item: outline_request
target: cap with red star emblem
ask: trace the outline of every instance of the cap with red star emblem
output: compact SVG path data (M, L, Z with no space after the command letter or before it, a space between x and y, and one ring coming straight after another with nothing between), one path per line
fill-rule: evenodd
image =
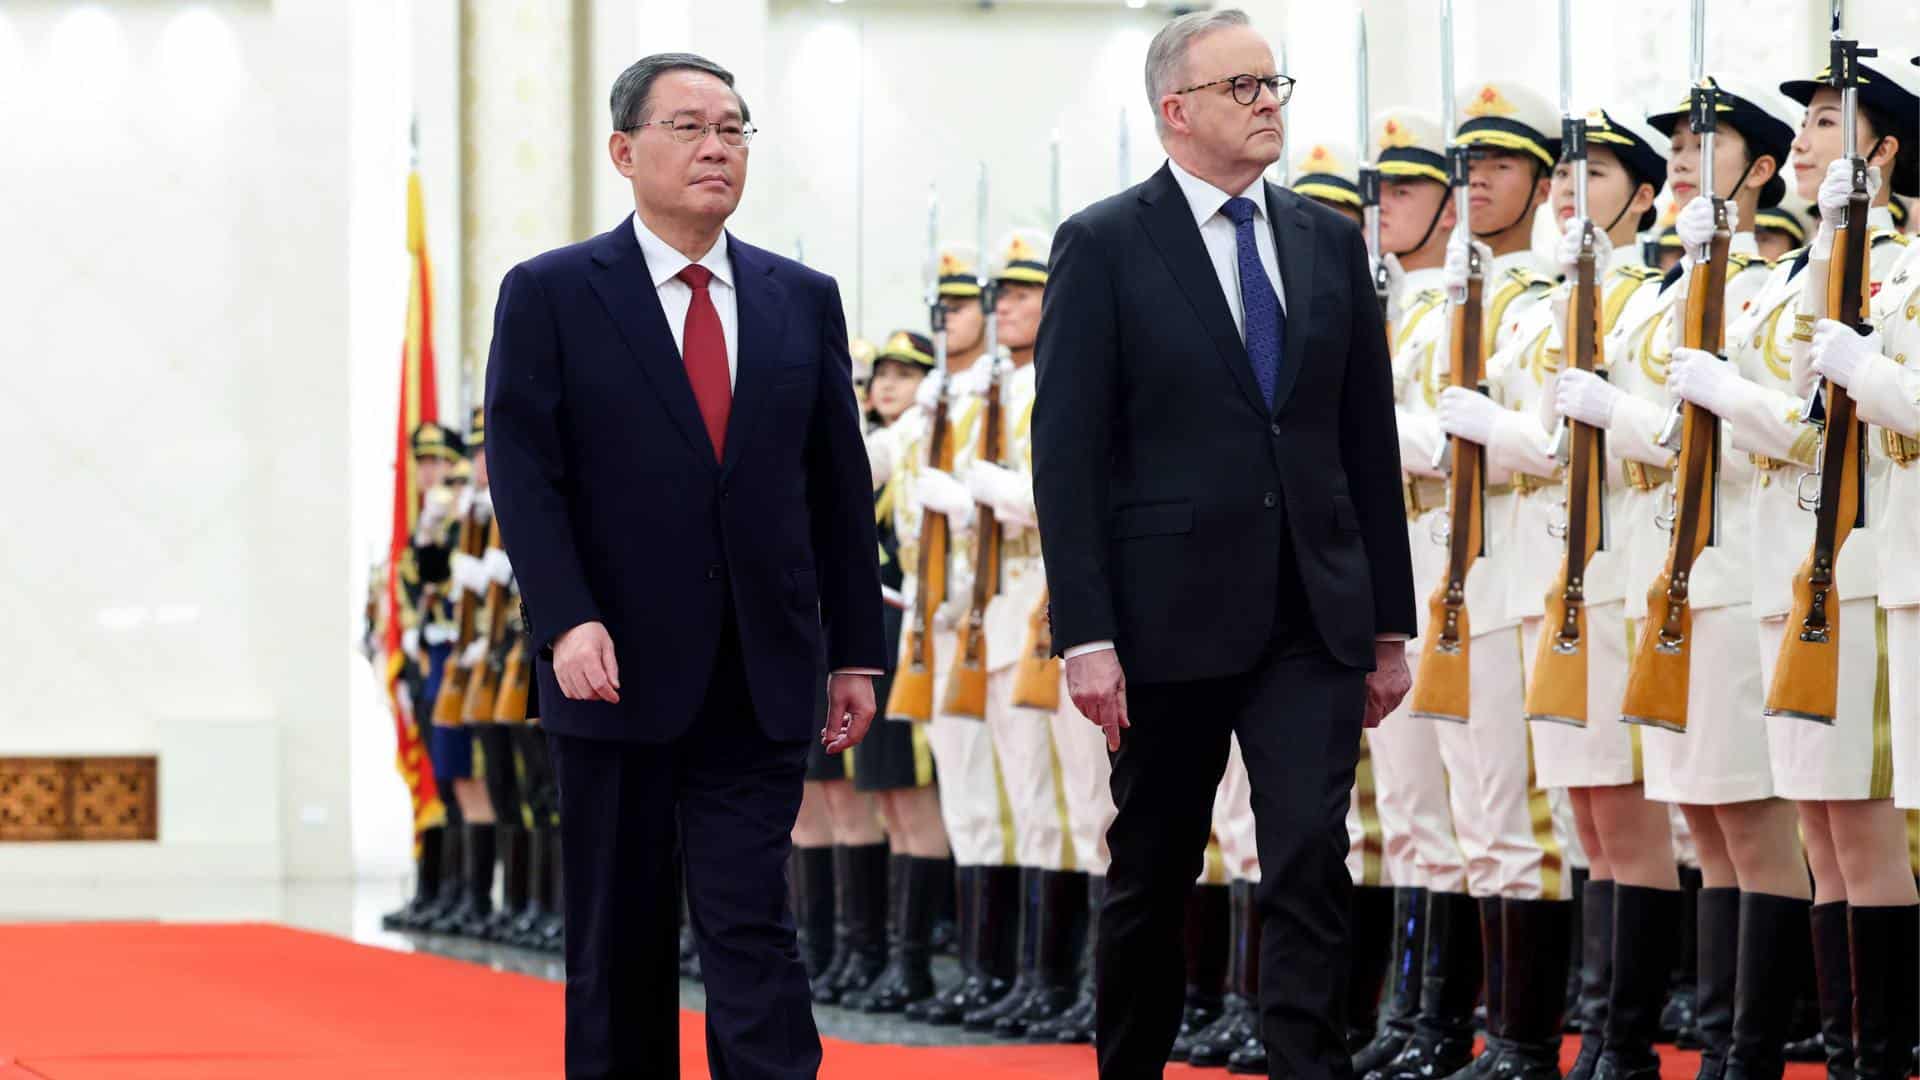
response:
M1344 144L1314 143L1294 161L1295 180L1291 188L1300 195L1338 205L1359 208L1362 204L1358 184L1358 164L1353 150Z
M1551 170L1560 157L1560 140L1549 133L1559 131L1558 113L1539 95L1517 82L1489 81L1470 85L1460 91L1459 100L1463 102L1455 138L1460 143L1479 148L1510 151L1532 157Z
M1445 136L1439 121L1431 115L1408 109L1395 109L1377 114L1373 122L1373 137L1378 147L1376 163L1385 181L1424 179L1444 184L1449 182L1445 153Z
M1005 282L1044 286L1049 278L1047 262L1050 242L1044 233L1035 229L1017 229L1004 236L998 246L993 277L996 283Z

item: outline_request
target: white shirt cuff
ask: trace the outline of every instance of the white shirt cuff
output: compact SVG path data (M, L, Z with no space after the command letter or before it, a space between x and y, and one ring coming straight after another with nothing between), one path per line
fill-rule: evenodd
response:
M1068 648L1063 655L1063 659L1071 659L1088 654L1101 651L1111 651L1116 647L1112 640L1103 640L1085 643Z
M868 668L842 668L833 670L830 674L834 676L847 675L860 675L879 678L885 673L881 670Z
M1403 643L1410 640L1409 636L1403 633L1387 633L1376 635L1375 639L1376 643Z

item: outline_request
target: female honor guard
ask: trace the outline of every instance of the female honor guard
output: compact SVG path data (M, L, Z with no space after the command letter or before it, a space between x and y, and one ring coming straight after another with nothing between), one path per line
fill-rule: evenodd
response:
M1902 917L1916 901L1902 817L1891 802L1893 767L1884 690L1888 674L1884 627L1876 615L1879 534L1873 496L1885 487L1886 449L1869 438L1866 527L1855 527L1831 568L1838 602L1824 608L1839 621L1833 716L1814 722L1776 703L1813 685L1805 678L1773 679L1791 628L1796 572L1813 544L1816 516L1802 508L1802 479L1815 471L1853 469L1844 456L1820 460L1821 430L1802 422L1792 372L1793 356L1810 346L1814 321L1827 311L1827 268L1852 189L1850 156L1858 154L1902 192L1920 187L1914 148L1898 136L1920 123L1920 95L1874 68L1859 65L1856 147L1842 146L1841 93L1819 77L1782 84L1781 91L1809 108L1792 150L1800 192L1819 203L1823 222L1810 251L1779 266L1745 317L1729 330L1730 366L1699 350L1677 349L1668 380L1674 394L1731 421L1734 450L1750 455L1753 603L1760 625L1762 684L1769 698L1767 729L1775 792L1800 803L1801 828L1814 878L1813 924L1822 1020L1831 1067L1857 1054L1842 1043L1850 1011L1859 1034L1877 1042L1892 1033L1910 1048L1913 1016L1910 998L1901 1015L1888 1016L1890 953L1900 944ZM1873 206L1866 223L1872 245L1867 291L1877 291L1903 248L1886 210L1887 190L1870 182ZM1856 1047L1861 1076L1896 1075L1906 1068L1906 1050L1895 1056L1884 1043ZM1843 995L1850 982L1860 992L1850 1006ZM1840 967L1851 968L1851 980L1834 977ZM1745 1052L1736 1036L1735 1059Z
M1507 610L1521 620L1530 691L1528 698L1536 788L1566 788L1579 839L1590 861L1583 934L1583 1045L1588 1069L1596 1063L1604 1021L1608 946L1614 884L1669 891L1678 889L1667 811L1642 792L1637 735L1617 721L1627 673L1623 554L1604 534L1620 508L1623 477L1588 500L1603 507L1599 520L1583 520L1581 533L1569 540L1571 486L1550 446L1557 380L1575 371L1576 343L1567 333L1587 222L1575 217L1576 162L1562 161L1555 169L1551 194L1555 218L1565 229L1556 256L1568 279L1555 289L1549 303L1531 309L1509 347L1493 360L1493 400L1508 410L1495 417L1488 447L1491 466L1533 478L1514 502ZM1653 201L1667 174L1665 139L1621 109L1587 114L1588 213L1592 222L1597 292L1594 333L1603 336L1627 305L1658 274L1638 261L1634 236L1653 219ZM1540 1077L1556 1071L1561 1001L1549 985L1527 982L1529 963L1508 962L1503 997L1508 1003L1505 1064L1509 1072ZM1516 956L1566 952L1571 911L1553 900L1508 899L1503 912L1508 950ZM1580 542L1583 562L1589 535L1599 546L1571 582L1558 578L1568 568L1569 543ZM1568 613L1584 609L1585 625L1571 650L1560 649ZM1556 694L1559 685L1581 686L1579 669L1562 670L1570 662L1584 665L1584 700Z
M1818 321L1807 357L1811 375L1838 383L1857 402L1861 418L1875 427L1869 437L1883 445L1890 463L1875 511L1881 533L1879 595L1885 621L1888 665L1887 701L1890 714L1895 806L1908 812L1920 811L1920 667L1912 659L1920 654L1920 565L1912 558L1920 528L1920 394L1920 245L1909 244L1874 300L1872 318L1875 332L1865 338L1830 318ZM1867 1005L1868 1017L1885 1026L1885 1034L1861 1042L1861 1055L1880 1058L1874 1068L1882 1075L1898 1075L1897 1048L1914 1040L1912 1023L1917 1007L1915 952L1920 909L1910 905L1875 907L1860 902L1851 913L1866 929L1867 945L1882 944L1880 956L1854 957L1872 965L1862 981L1879 989L1879 1001ZM1804 388L1812 381L1796 353L1795 381Z

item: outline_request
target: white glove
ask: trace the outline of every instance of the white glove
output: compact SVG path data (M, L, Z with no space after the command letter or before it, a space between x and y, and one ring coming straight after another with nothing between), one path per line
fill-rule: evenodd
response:
M1674 396L1702 407L1725 419L1736 405L1742 379L1730 364L1703 350L1688 348L1675 349L1668 368L1667 388Z
M419 628L408 628L403 631L401 647L403 654L411 656L419 654L421 646Z
M1004 523L1033 524L1031 488L1029 480L1017 471L989 462L977 461L970 464L966 477L966 485L976 501L992 507Z
M1469 251L1467 234L1462 230L1457 230L1449 241L1443 274L1444 285L1450 295L1457 296L1464 293L1469 275ZM1478 241L1472 241L1472 247L1477 250L1483 270L1491 265L1493 256L1489 246Z
M1494 430L1504 413L1503 409L1484 394L1463 388L1450 386L1443 390L1438 401L1437 416L1441 429L1449 435L1484 445L1491 441Z
M1712 241L1715 230L1715 218L1712 198L1702 195L1689 202L1676 218L1675 227L1681 241L1683 262L1690 266L1696 261L1696 253ZM1725 203L1730 232L1738 232L1740 223L1738 204L1730 200Z
M513 573L510 559L505 551L499 548L489 548L480 562L488 582L505 587L511 583Z
M1555 401L1557 412L1568 419L1604 429L1611 425L1615 405L1624 392L1592 372L1571 368L1561 372L1556 380Z
M461 657L459 666L470 668L484 661L487 655L489 643L483 638L478 638L471 642Z
M477 525L486 525L491 523L493 516L494 508L490 488L483 489L475 488L473 492L471 503Z
M1861 364L1869 357L1882 353L1882 342L1878 330L1862 337L1850 328L1831 319L1820 319L1816 326L1810 352L1813 372L1845 388L1849 388Z
M1818 191L1816 200L1820 215L1820 224L1809 258L1822 260L1830 258L1836 230L1845 214L1852 194L1852 176L1850 159L1843 157L1831 163ZM1867 171L1867 187L1870 204L1881 188L1881 172L1878 166L1870 166Z
M1581 220L1577 217L1568 220L1556 247L1556 259L1563 273L1569 278L1573 276L1581 250L1584 230ZM1606 234L1596 226L1594 230L1596 265L1596 278L1605 278L1614 247Z
M927 468L921 470L915 479L914 494L922 508L954 518L963 518L971 515L975 500L967 488L946 471Z
M486 591L489 579L480 559L467 555L462 552L455 552L450 560L451 579L455 587L477 595L483 595Z
M442 491L428 491L416 527L416 538L422 543L431 543L455 511L456 497L447 495Z
M915 405L930 415L938 410L946 380L936 371L923 378L918 385L915 398Z

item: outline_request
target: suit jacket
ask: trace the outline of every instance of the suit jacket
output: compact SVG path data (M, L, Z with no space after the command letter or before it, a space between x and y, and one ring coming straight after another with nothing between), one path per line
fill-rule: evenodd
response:
M1037 349L1038 395L1033 424L1036 499L1046 559L1056 649L1113 639L1130 681L1158 682L1217 677L1250 671L1270 645L1283 596L1286 550L1292 550L1309 611L1283 613L1288 622L1311 623L1333 658L1355 668L1372 668L1375 634L1414 634L1415 612L1394 418L1390 356L1359 229L1337 214L1270 183L1265 191L1286 301L1286 332L1274 403L1261 401L1252 367L1187 202L1165 166L1144 183L1074 214L1056 233Z
M770 738L799 741L819 729L829 668L886 666L869 469L851 381L847 334L837 285L831 278L728 236L738 307L737 369L723 461L717 459L630 220L605 234L531 259L508 272L498 298L486 393L489 466L498 518L525 599L544 726L560 734L651 742L672 740L689 726L704 698L730 606L759 723ZM594 619L605 623L615 646L622 688L620 704L565 700L553 678L551 645L560 633Z

